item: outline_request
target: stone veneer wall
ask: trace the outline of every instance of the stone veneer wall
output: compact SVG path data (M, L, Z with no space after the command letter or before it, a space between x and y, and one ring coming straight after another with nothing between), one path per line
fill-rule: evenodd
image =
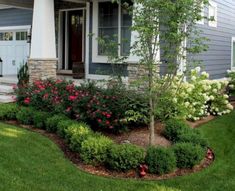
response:
M30 83L31 83L36 80L42 80L50 78L56 79L57 61L57 59L29 59L28 62L29 73L30 75L29 79Z

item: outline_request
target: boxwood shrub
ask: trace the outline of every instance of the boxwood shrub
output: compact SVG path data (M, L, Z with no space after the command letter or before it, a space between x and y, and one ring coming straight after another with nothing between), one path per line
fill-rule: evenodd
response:
M71 150L74 151L79 152L81 147L81 144L87 137L88 136L93 134L92 130L84 123L77 123L79 124L74 124L70 126L66 129L65 130L65 139L67 143L68 143Z
M36 128L45 129L47 119L49 118L49 113L40 111L36 111L38 112L34 112L33 115L33 123Z
M33 123L33 115L31 115L35 112L33 108L29 107L20 107L20 108L17 113L16 115L16 119L22 124L27 125L32 125Z
M108 152L108 157L106 161L107 167L114 170L121 171L126 171L131 169L135 169L139 165L144 162L144 155L145 157L144 149L141 148L131 144L120 144L122 145L113 144L110 148Z
M106 163L108 168L118 171L126 171L128 170L137 168L138 166L139 165L144 162L144 158L145 154L144 149L142 149L142 148L132 144L120 144L122 145L113 144L110 148L108 153L108 157Z
M81 143L80 156L83 161L87 164L90 164L95 165L104 163L108 158L107 159L109 149L113 142L112 140L106 137L99 134L95 134L91 136L89 136Z
M56 132L57 130L58 123L60 122L69 119L64 115L58 114L56 115L55 115L51 117L49 117L46 121L46 130L50 132Z
M179 136L183 133L186 133L190 131L191 130L190 126L186 124L183 120L175 119L170 119L165 122L165 128L163 133L166 138L175 143L179 140Z
M171 172L176 168L176 158L172 149L168 148L156 147L149 147L147 150L146 160L146 164L147 164L149 168L149 172L155 174L160 174L160 175Z
M180 143L184 142L191 143L195 145L199 145L205 149L208 147L208 143L207 141L202 135L199 131L195 130L192 129L191 131L180 134L178 138L178 142Z
M8 103L10 104L0 104L0 120L15 120L16 118L16 114L18 110L18 108L17 104L13 103Z
M173 150L175 154L178 168L191 168L200 163L204 157L205 155L205 150L199 145L194 145L191 143L178 143L173 146Z
M77 122L73 120L69 119L61 121L60 121L57 126L57 133L60 137L65 138L65 131L69 126L77 124Z

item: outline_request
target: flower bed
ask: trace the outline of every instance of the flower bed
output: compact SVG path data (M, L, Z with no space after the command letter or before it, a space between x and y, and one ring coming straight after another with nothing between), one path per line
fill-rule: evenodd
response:
M181 121L176 120L170 121L166 124L165 134L170 140L177 135L177 140L173 146L173 147L166 148L150 147L146 152L143 148L130 144L115 144L111 139L93 131L92 131L88 125L82 122L71 121L65 116L59 115L61 116L55 115L51 116L47 112L47 119L43 118L35 118L35 116L41 115L41 111L38 111L33 108L18 106L14 104L1 104L0 107L1 114L0 119L5 120L13 120L17 119L22 124L29 124L34 125L44 121L43 125L37 126L50 132L57 132L67 143L72 151L79 153L81 159L84 163L99 166L104 166L111 170L125 172L133 169L138 171L140 165L146 164L149 168L149 173L162 174L172 172L178 167L191 168L195 165L200 163L205 156L207 144L203 137L195 130L186 125ZM27 120L22 120L25 113L30 111L32 115L28 115ZM195 136L195 139L187 139L187 136ZM167 158L172 159L167 163L165 162ZM158 160L153 160L156 154ZM183 141L185 143L179 143Z

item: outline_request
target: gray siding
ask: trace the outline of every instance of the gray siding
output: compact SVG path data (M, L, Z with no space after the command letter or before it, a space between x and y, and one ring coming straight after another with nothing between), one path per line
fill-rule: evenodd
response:
M202 30L202 36L207 37L210 41L206 43L209 47L208 51L201 54L196 57L203 61L202 68L207 71L210 75L212 79L216 79L226 77L227 70L231 68L231 41L232 37L235 37L235 0L214 0L218 7L218 11L217 28L209 27L208 22L209 21L205 21L203 25L198 24L198 28ZM208 14L208 9L205 9L206 17Z
M32 10L20 9L13 8L9 9L1 9L0 12L0 27L9 26L13 26L28 25L32 25Z

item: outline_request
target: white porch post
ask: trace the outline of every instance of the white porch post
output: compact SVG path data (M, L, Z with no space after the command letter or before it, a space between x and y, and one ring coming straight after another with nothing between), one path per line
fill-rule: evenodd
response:
M56 67L57 61L56 52L55 31L55 27L54 0L34 0L33 18L32 29L31 52L30 54L29 65L30 80L31 82L35 80L50 78L56 78Z

